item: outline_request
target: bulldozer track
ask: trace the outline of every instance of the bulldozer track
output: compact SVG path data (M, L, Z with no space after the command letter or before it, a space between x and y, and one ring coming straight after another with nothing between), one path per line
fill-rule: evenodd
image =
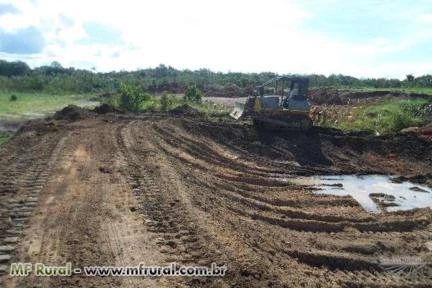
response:
M226 207L226 210L244 219L259 221L277 227L287 229L301 240L305 236L322 238L336 239L344 239L347 235L346 229L354 229L357 240L379 239L385 243L387 239L403 239L407 237L413 237L423 242L431 238L427 230L428 221L420 220L408 220L404 217L390 220L378 220L369 215L359 218L362 213L356 213L356 218L351 217L350 213L344 213L345 216L332 214L327 208L329 204L335 204L333 196L322 203L324 209L320 212L315 212L321 203L314 200L313 205L302 205L297 201L281 203L275 199L268 199L261 191L270 189L281 191L277 194L290 193L301 188L283 182L270 180L263 181L260 179L271 179L274 174L273 166L268 167L262 162L255 163L250 168L220 156L217 151L228 147L221 148L215 151L210 148L206 139L200 139L202 144L196 149L192 148L198 145L196 140L190 139L188 135L178 127L174 130L169 125L155 124L155 131L158 138L158 146L174 160L184 165L189 164L195 172L186 176L187 181L194 184L198 187L209 189L213 193L201 193L200 197L205 198L212 194L211 207ZM376 261L361 253L368 253L367 248L351 249L346 248L337 241L333 241L332 253L321 255L317 253L302 252L297 249L290 252L284 251L288 256L310 267L328 267L332 272L336 269L341 271L330 273L342 274L346 281L358 285L362 283L347 279L351 278L364 277L371 283L392 284L400 283L400 278L384 277L380 273L379 277L372 275L368 270L381 271ZM341 208L348 209L352 207L358 209L351 201L342 202L336 209ZM252 167L260 166L259 172ZM341 253L341 251L350 251L355 253ZM238 151L228 151L229 155ZM366 256L366 260L360 260L362 256ZM243 189L242 185L245 185L249 189ZM392 246L393 251L399 249Z
M39 145L44 145L44 150L42 154L35 152L28 151L28 154L16 153L7 155L5 150L1 152L2 156L0 175L0 209L1 213L0 238L0 276L4 275L8 273L8 263L14 259L15 254L19 241L24 229L28 226L28 222L38 204L40 193L47 181L53 165L58 160L58 156L63 147L65 141L69 136L69 134L64 135L58 134L43 137ZM0 278L0 287L2 282Z
M197 261L202 254L200 250L204 245L202 244L191 220L187 218L187 212L180 202L180 199L174 194L169 194L161 188L160 183L164 181L161 177L158 179L148 170L138 164L143 162L150 155L155 152L151 147L141 143L144 152L141 157L132 152L132 148L130 131L130 127L138 122L132 122L120 130L122 143L119 145L126 156L129 173L129 183L136 198L142 205L142 211L147 217L148 230L159 235L158 245L161 245L161 251L170 255L173 260L187 263ZM167 179L169 182L169 174Z

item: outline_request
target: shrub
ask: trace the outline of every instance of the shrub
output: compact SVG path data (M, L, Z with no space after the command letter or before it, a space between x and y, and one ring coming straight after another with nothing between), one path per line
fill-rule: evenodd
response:
M202 99L202 92L194 85L192 85L188 87L185 93L184 98L185 102L197 103L201 103Z
M161 110L165 112L171 109L174 104L176 101L175 96L169 94L165 92L164 92L161 97L160 100L160 104Z
M149 101L151 99L150 95L143 93L135 86L130 85L121 83L120 88L120 107L126 110L130 111L135 112L139 111L141 106L145 101Z
M18 97L14 94L13 93L10 97L10 101L14 102L18 100Z
M338 123L330 126L347 130L373 130L381 134L395 133L405 128L415 126L420 126L426 124L428 120L425 110L425 108L430 102L430 100L419 99L417 100L406 100L390 101L368 106L361 109L353 115L353 122L343 117L338 117Z

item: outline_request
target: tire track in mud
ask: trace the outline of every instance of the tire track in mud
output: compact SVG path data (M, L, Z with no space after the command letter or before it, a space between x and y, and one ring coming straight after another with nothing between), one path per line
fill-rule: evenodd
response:
M286 179L298 175L339 172L340 167L297 165L291 161L292 156L277 161L264 152L246 149L248 139L237 139L232 130L223 140L200 130L217 127L224 129L229 125L209 125L188 119L174 119L159 115L111 120L108 116L102 121L84 122L72 141L66 133L47 134L19 149L0 151L0 210L0 255L14 256L14 250L21 238L4 238L20 236L34 209L42 206L59 205L49 199L80 180L76 194L69 191L54 213L58 217L65 216L71 224L62 231L57 224L40 232L53 239L51 246L43 248L42 261L54 261L67 256L73 260L86 264L99 264L132 265L141 260L152 259L154 264L163 265L172 262L207 266L212 262L228 265L228 275L220 279L209 278L148 280L136 278L110 279L93 279L78 283L82 286L161 287L165 286L218 287L430 287L432 270L427 267L409 276L383 272L377 261L381 256L427 255L423 243L432 240L431 216L425 210L377 215L366 214L351 198L313 194L311 187L292 184ZM292 142L288 145L282 137L272 144L261 143L262 149L269 148L273 154L292 154ZM43 204L38 197L54 167L58 173L50 178L47 198ZM75 233L88 241L80 245L71 234ZM75 278L62 282L51 282L73 287ZM7 256L0 259L0 266L10 260ZM54 255L49 253L50 247L59 247ZM340 153L336 157L347 158L351 155ZM63 239L57 236L65 231ZM81 141L86 145L79 149Z
M23 234L23 239L19 246L18 260L22 262L41 263L49 265L63 265L67 262L71 262L73 267L82 267L82 265L109 264L109 256L98 243L98 237L100 214L100 206L104 195L97 190L98 173L95 166L98 162L97 155L93 155L95 147L99 146L97 134L89 132L93 137L89 137L87 133L92 129L84 126L79 130L74 127L70 130L69 137L64 141L62 151L58 155L52 166L52 174L43 189L43 193L36 211ZM39 277L31 276L18 278L10 276L7 280L7 287L28 286L34 285L44 287L81 287L84 282L88 285L97 282L101 287L112 281L105 279L99 280L95 278L81 279L75 275L71 277ZM100 135L110 136L105 131Z
M158 165L157 152L148 139L152 136L149 131L140 131L143 136L131 137L132 129L139 121L133 121L117 130L118 146L125 161L123 163L126 167L128 182L139 205L138 212L145 214L147 230L157 236L156 241L160 252L165 255L164 263L158 264L179 263L185 265L201 265L210 266L215 260L202 236L185 205L181 195L179 195L171 181L171 176L168 172L162 175ZM186 281L190 284L196 282L200 285L208 284L214 280L207 277L206 279L177 279L177 284ZM134 145L133 140L138 141L139 149ZM147 122L145 125L152 125Z
M187 133L172 123L160 122L154 125L159 148L175 161L191 167L184 176L187 181L196 185L197 191L204 188L209 191L200 193L195 197L205 199L206 205L210 211L225 207L225 211L245 219L248 223L258 221L273 226L271 230L281 234L281 228L298 239L303 235L308 235L307 240L316 237L324 238L320 245L325 247L314 247L314 245L299 245L296 249L288 250L281 246L277 249L304 266L323 269L343 283L353 286L363 285L362 283L377 287L381 285L406 287L412 285L424 286L429 282L420 273L407 280L384 272L376 262L380 255L399 255L418 253L418 247L406 245L406 238L423 243L431 239L430 216L418 214L411 216L403 213L376 217L352 218L354 214L362 215L366 214L357 205L351 209L339 205L330 212L312 205L296 205L297 211L284 206L289 206L289 196L300 189L294 185L286 185L285 196L281 201L288 205L275 205L277 200L265 197L259 190L284 190L278 181L261 181L261 178L270 179L274 176L273 164L266 169L267 162L263 162L258 159L260 167L259 171L253 169L253 164L249 170L243 164L235 163L236 159L228 159L209 147L210 139L204 136L198 140L192 140ZM312 195L309 190L309 199L313 204L314 198L332 199L324 205L337 203L337 197ZM356 235L351 244L343 239L352 233ZM263 187L257 189L237 188L246 185L250 187ZM326 238L332 241L332 245L322 244ZM430 275L430 269L426 269L423 275ZM296 169L291 167L290 173L297 173ZM265 245L261 243L255 244L265 249ZM367 245L361 246L362 241L367 241ZM289 237L279 235L282 240ZM317 252L309 252L312 247ZM249 156L247 161L254 158ZM228 175L221 178L221 174ZM218 216L220 212L214 211Z
M273 189L278 188L285 189L285 192L290 193L290 189L295 190L299 190L304 187L290 184L285 181L273 180L254 179L255 175L249 175L249 171L243 170L241 176L227 176L234 170L231 170L231 163L226 163L226 168L228 171L215 172L223 161L221 160L214 164L210 161L202 161L200 166L196 167L202 170L212 171L220 179L216 180L221 183L214 193L218 193L232 201L242 203L248 206L253 206L258 209L267 211L272 210L281 214L294 218L317 221L322 225L331 222L340 222L339 228L334 225L334 229L329 231L339 230L353 222L352 226L362 231L372 231L376 230L389 231L409 231L425 225L423 220L414 221L407 223L404 221L392 221L378 224L370 223L357 223L360 222L367 222L375 219L369 215L362 219L357 217L352 219L349 215L343 216L337 216L317 214L303 209L302 211L298 210L282 209L270 203L258 195L253 195L238 188L239 184L244 184L265 187L268 189ZM159 133L161 129L155 129L158 133L161 140L172 147L160 145L160 148L172 156L180 158L179 154L188 152L181 151L176 153L175 150L181 150L176 147L182 147L181 142L171 140L174 136L170 135L168 140L165 138L170 134L163 133ZM197 162L200 160L199 153L195 153L193 158L187 158ZM203 182L199 185L209 186L208 182ZM350 201L349 204L355 204L358 209L358 204L354 201ZM267 174L266 179L272 179L271 174ZM208 167L202 167L202 163L206 163ZM215 182L218 184L213 178L209 183ZM203 177L197 176L196 180ZM332 201L338 198L333 197ZM224 189L220 189L223 184ZM310 194L309 201L312 198ZM312 195L318 198L318 195ZM206 151L206 155L210 153ZM329 198L325 196L322 198Z
M122 183L118 193L115 193L113 203L116 203L114 207L107 207L107 212L111 213L112 210L118 210L117 213L122 213L115 217L115 221L105 223L102 234L116 260L116 265L121 266L133 266L143 262L147 265L160 265L166 262L165 255L153 248L157 245L157 238L148 231L146 224L149 220L141 212L139 200L133 192L128 180L123 177L128 175L128 160L126 157L122 143L121 132L128 124L121 124L113 130L113 140L115 148L116 167L122 175ZM161 278L129 277L123 277L121 287L169 287L170 280Z
M72 262L73 267L100 265L134 266L142 262L147 263L155 253L148 247L150 240L146 235L142 218L132 208L137 207L130 190L121 172L121 159L117 145L116 130L100 121L94 121L93 124L74 130L60 158L56 161L55 176L51 178L44 192L44 197L38 208L39 214L32 219L31 226L26 230L27 239L21 249L20 257L36 262L64 265L65 261ZM47 287L113 287L153 287L166 286L163 279L147 279L143 277L86 277L79 274L71 277L59 277L49 278L43 277L23 279L24 284L37 284ZM16 287L16 283L10 283L10 287Z
M163 251L169 254L178 253L183 257L179 260L186 262L196 260L195 257L199 257L202 245L197 242L199 241L190 219L185 219L187 216L187 211L180 204L180 197L176 195L167 195L169 191L165 191L161 187L162 178L156 178L155 173L151 172L143 167L143 163L151 161L150 159L142 161L138 159L137 155L132 151L132 145L130 142L130 135L128 135L128 127L137 122L132 122L121 130L120 134L123 141L121 145L128 161L128 165L131 166L129 177L130 184L133 189L134 195L139 199L145 213L148 217L147 223L150 231L161 235L160 242L164 247ZM156 152L151 148L145 147L143 153L149 155ZM192 255L187 253L191 249ZM172 249L176 251L169 251Z
M208 121L199 122L188 119L183 119L179 126L184 130L180 137L193 138L209 138L210 142L215 142L238 156L249 163L257 163L265 169L270 169L274 170L275 174L281 173L283 175L289 170L291 174L302 175L311 175L328 172L333 169L329 166L330 162L322 155L315 155L319 163L314 164L311 168L308 161L304 161L303 156L312 157L308 154L315 154L319 150L319 139L312 137L312 144L307 139L302 132L294 132L291 138L306 138L302 143L283 143L284 139L279 134L257 132L254 128L232 123L228 124L212 123ZM302 146L310 147L310 151L305 155L300 153L300 150L306 148ZM270 159L264 155L271 155L274 159ZM339 169L335 169L334 173L338 173ZM298 162L305 162L303 166ZM173 124L177 126L178 122ZM325 167L320 167L324 164Z
M8 272L8 263L14 259L18 243L19 244L23 230L27 227L29 219L32 215L39 202L39 194L45 185L50 174L53 166L56 162L66 140L71 135L68 133L59 133L46 135L36 140L25 137L38 137L24 133L16 138L9 146L16 145L17 147L13 148L13 152L6 155L6 149L2 154L2 160L0 164L0 255L0 286L4 278L3 278Z
M191 251L184 254L181 246L175 245L176 253L182 252L175 260L185 264L194 264L210 266L211 261L220 264L228 263L228 274L220 280L208 277L192 279L186 283L194 287L225 287L226 285L243 287L250 286L272 285L276 287L282 286L278 274L267 265L262 266L255 258L256 256L244 251L236 251L239 247L239 242L235 241L235 236L224 233L224 226L220 226L217 216L209 220L205 207L193 205L194 199L200 195L193 195L188 191L190 187L183 184L184 179L178 169L183 169L168 160L159 149L159 139L155 137L154 124L134 122L130 129L137 143L127 146L140 148L133 152L132 158L138 155L151 155L155 157L153 163L159 163L155 166L160 168L161 174L153 173L161 178L157 184L158 194L162 195L169 193L167 197L174 195L179 200L180 210L178 206L175 211L180 211L180 215L174 216L183 223L188 223L187 229L193 233L193 241L198 244L193 244ZM150 207L158 207L158 203L164 203L169 202L159 197L155 203L150 202ZM165 240L173 239L171 234L176 231L169 231L169 235L164 236ZM156 233L166 233L163 228L160 232L156 223ZM139 159L139 163L146 163L144 156ZM144 143L145 139L149 141L150 149ZM152 167L148 171L159 170ZM188 254L193 255L192 259Z

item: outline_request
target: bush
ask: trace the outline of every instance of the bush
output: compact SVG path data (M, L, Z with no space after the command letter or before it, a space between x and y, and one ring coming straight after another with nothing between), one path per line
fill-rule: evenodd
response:
M338 123L330 126L347 130L373 130L381 134L386 134L398 132L402 129L414 126L420 126L426 124L428 120L425 110L425 107L430 104L430 100L419 99L417 100L402 100L385 102L365 107L358 111L353 117L354 121L349 121L343 117L338 117Z
M165 92L164 92L161 97L160 100L160 106L161 110L165 112L171 109L173 105L174 105L176 101L175 96L169 94Z
M151 98L151 96L147 94L143 93L135 86L130 85L121 83L120 88L120 107L126 110L134 112L138 112L145 101L149 101Z
M13 93L10 97L10 101L14 102L18 100L18 97L14 94Z
M192 85L188 87L185 93L185 94L184 98L185 102L196 103L201 103L202 99L202 92L194 85Z

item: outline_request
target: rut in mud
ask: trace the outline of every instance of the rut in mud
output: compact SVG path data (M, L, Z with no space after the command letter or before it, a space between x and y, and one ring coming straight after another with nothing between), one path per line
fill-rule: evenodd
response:
M425 287L432 285L432 271L429 265L407 276L383 271L376 261L381 257L414 256L424 259L431 256L432 220L430 209L418 209L404 212L368 214L353 198L314 194L313 187L290 183L289 178L301 175L370 173L384 173L408 176L420 175L427 185L431 186L432 143L407 135L380 137L344 134L338 131L317 128L307 133L260 133L250 127L229 122L213 122L199 117L181 118L164 115L124 116L100 115L70 122L62 120L28 127L0 150L0 212L0 259L1 287L41 284L45 287L214 287ZM151 265L162 265L173 262L190 265L226 264L227 276L187 278L98 277L12 278L7 276L8 263L19 261L60 265L71 260L75 266L104 265L135 265L141 262Z

